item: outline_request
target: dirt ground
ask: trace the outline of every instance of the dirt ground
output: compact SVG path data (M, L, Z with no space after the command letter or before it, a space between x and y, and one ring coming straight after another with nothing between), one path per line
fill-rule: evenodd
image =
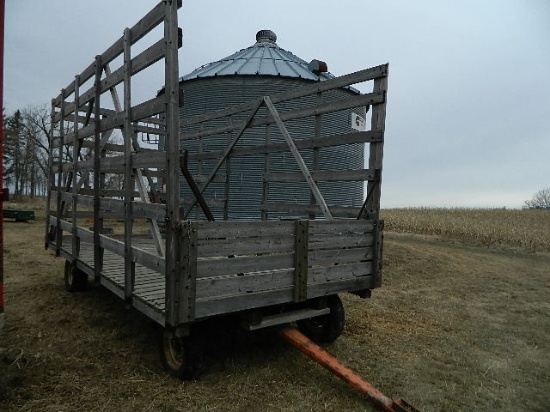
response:
M278 339L269 331L251 334L228 328L224 321L205 325L203 372L195 382L181 382L164 373L158 359L160 328L101 287L82 293L70 294L64 290L62 275L63 261L43 248L44 221L40 219L31 223L4 221L6 325L0 333L0 411L372 411L377 410L333 376ZM387 395L401 397L422 411L547 411L550 403L550 256L530 254L512 250L471 247L433 237L387 233L384 250L384 286L374 292L371 299L363 300L353 296L343 296L347 319L346 329L339 339L325 348Z

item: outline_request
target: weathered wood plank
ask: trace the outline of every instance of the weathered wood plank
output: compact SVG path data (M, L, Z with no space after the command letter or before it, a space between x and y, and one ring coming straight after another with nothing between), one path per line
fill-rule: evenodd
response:
M247 255L269 253L281 253L293 251L294 247L294 240L292 237L285 236L279 237L266 238L260 242L258 238L242 238L237 241L231 238L214 240L210 241L206 244L199 245L198 252L199 258L203 258L219 256L242 255Z
M198 231L198 240L211 239L259 237L291 236L294 232L294 222L288 222L274 221L270 222L260 221L198 221L192 223L194 228Z
M295 221L295 251L293 255L294 257L294 302L301 302L307 300L307 284L309 275L308 270L309 259L308 252L309 235L308 231L309 225L309 221L305 220Z
M237 300L239 295L246 295L268 290L284 289L292 286L294 282L294 269L286 269L280 270L249 274L245 274L241 276L228 276L197 279L197 300L208 298L209 299L224 296L234 296Z
M277 94L270 97L273 103L277 103L315 94L329 90L349 86L354 84L379 78L387 75L387 64L366 69L332 79L304 86ZM214 112L186 119L182 123L183 126L194 124L202 123L206 121L236 114L240 112L248 111L254 103L250 102Z
M164 128L147 126L138 124L135 124L133 127L136 132L138 132L156 135L164 135L166 134ZM148 150L146 149L140 149L143 150Z
M338 293L355 291L369 289L374 287L372 276L364 276L355 278L326 283L312 284L308 285L308 298L312 298L321 296L325 296Z
M357 132L338 135L331 135L318 138L302 138L295 140L295 144L298 149L311 149L372 142L382 140L383 133L379 131L366 131L362 132ZM272 144L266 144L250 147L236 147L232 150L231 155L233 157L281 152L289 151L287 143L274 143ZM189 160L200 160L217 159L222 155L223 151L208 151L200 153L189 153Z
M288 287L290 288L247 294L239 297L229 296L216 299L211 299L207 298L201 299L197 299L195 313L197 319L209 316L232 313L237 311L278 304L291 302L293 298L293 287Z
M293 253L279 253L275 254L254 256L235 256L234 258L224 257L220 258L197 260L197 278L222 276L252 272L271 270L275 270L294 267Z
M345 280L358 277L367 276L372 274L372 266L371 262L361 262L357 263L341 264L330 266L325 265L323 266L317 266L309 268L308 279L308 285L326 283Z
M263 202L262 205L263 210L270 212L281 212L299 215L315 214L319 213L319 209L310 205L282 202ZM333 217L338 218L356 218L360 210L360 207L349 207L329 205Z
M165 156L165 152L161 151L141 151L133 153L131 159L133 167L142 169L151 168L159 168L164 167L163 156ZM124 156L103 157L100 162L100 168L102 172L112 173L115 172L122 173L126 162ZM93 161L88 160L86 161L77 162L77 171L85 171L94 170L94 166ZM72 167L72 162L63 164L61 170L66 171L70 171ZM58 166L53 169L56 172L61 169Z
M159 220L164 218L166 205L158 203L133 202L133 210L134 218L141 219L148 219ZM105 198L100 198L99 203L101 212L109 212L117 214L124 214L124 203L121 199ZM77 197L77 204L82 206L93 207L93 203L94 201L93 196L79 195ZM71 194L67 192L62 192L62 198L71 199Z
M348 234L345 236L340 236L336 237L332 236L320 237L313 237L309 239L309 250L330 249L348 247L348 248L363 247L367 247L373 244L373 234Z
M152 99L135 106L132 109L132 121L136 121L144 119L152 116L158 114L165 112L165 99L164 95L161 95Z
M311 171L311 177L316 181L365 181L374 178L375 174L367 169L356 169L354 170L333 170ZM273 182L300 182L305 181L304 175L299 172L270 172L268 173L264 173L263 178L264 181Z
M363 220L359 221L355 219L351 220L339 220L325 221L315 220L310 222L309 232L310 236L314 236L330 234L364 233L369 233L373 231L373 222L371 221Z
M346 249L341 248L321 250L315 250L309 251L309 260L308 264L312 266L331 264L343 264L355 262L371 260L372 258L372 248L360 248Z
M268 108L270 113L288 145L291 152L303 175L304 179L310 188L311 193L316 200L317 204L325 218L330 219L334 219L316 183L311 176L308 168L300 153L296 147L293 140L288 131L280 115L271 101L270 97L264 96L264 102Z
M300 119L334 112L356 107L360 107L385 102L385 93L369 93L345 98L339 100L321 104L317 106L291 110L280 113L280 117L283 122L287 121ZM210 127L196 132L180 133L180 140L188 140L225 133L240 129L240 124L227 124L229 125ZM273 116L269 115L268 116L256 117L249 122L248 127L251 128L272 124L276 122Z

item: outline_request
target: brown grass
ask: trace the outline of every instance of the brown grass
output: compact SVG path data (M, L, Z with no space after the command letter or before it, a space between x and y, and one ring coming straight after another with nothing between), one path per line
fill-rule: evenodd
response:
M514 247L534 252L550 252L550 211L546 210L475 209L454 208L450 209L428 208L409 208L405 209L386 209L382 211L381 216L385 221L387 230L400 233L409 233L435 235L462 241L467 244Z
M372 411L376 410L335 378L274 337L270 331L252 334L230 328L223 317L203 326L204 372L197 381L181 383L163 372L158 359L158 341L161 329L100 286L85 293L68 294L62 286L62 260L43 250L43 220L26 224L5 221L6 297L7 326L0 332L0 411ZM442 242L435 237L387 233L384 252L384 286L374 292L370 301L343 295L348 323L343 335L325 348L389 396L401 396L423 411L546 411L549 403L550 354L550 258L546 255Z

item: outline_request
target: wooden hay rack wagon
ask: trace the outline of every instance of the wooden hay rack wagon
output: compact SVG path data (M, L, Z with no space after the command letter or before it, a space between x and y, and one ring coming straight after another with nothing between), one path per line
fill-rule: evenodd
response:
M197 125L197 132L182 132L179 113L181 101L178 72L178 49L182 44L177 22L178 1L161 2L68 84L52 102L52 140L50 144L50 187L47 206L46 246L66 260L65 281L68 291L83 290L91 278L166 328L163 355L167 366L182 377L192 374L193 361L185 357L190 325L215 316L237 315L249 330L297 321L302 331L319 341L335 340L343 330L344 312L338 293L351 292L365 297L380 284L383 224L379 219L380 193L388 66L383 65L277 94L181 122ZM229 181L231 158L251 155L264 157L263 182L257 189L265 194L261 204L250 206L262 209L260 220L215 220L209 211L213 203L225 208L232 203ZM315 119L354 107L369 107L370 129L326 136L319 127L311 136L292 136L285 125L297 119ZM304 160L304 152L319 153L328 148L355 144L367 148L368 166L361 169L322 170ZM132 101L133 77L163 59L165 66L164 92L138 105ZM321 182L355 181L366 182L363 206L353 207L326 203ZM311 195L307 203L278 202L268 196L270 183L304 181ZM205 141L222 133L231 137L224 149L184 152L185 142L196 138ZM364 82L372 85L372 92L323 101L326 92ZM271 154L284 152L298 166L297 172L280 172L269 167ZM164 36L140 53L132 54L134 44L146 37L159 25L164 25ZM140 146L137 133L158 134L164 141L164 151ZM213 181L225 184L228 189L223 199L206 199L205 190ZM311 105L283 111L277 105L310 96ZM263 138L252 143L240 140L244 132L252 130ZM193 189L193 199L182 199L180 192L184 183ZM202 174L191 173L187 165L203 161ZM284 139L277 142L270 141L270 130L277 130ZM122 230L107 231L110 222L123 222ZM199 207L201 219L191 220L185 217ZM122 190L108 186L115 176L122 185ZM296 218L277 218L279 213ZM121 132L122 143L113 138ZM124 89L120 99L116 86ZM245 120L233 122L238 114Z

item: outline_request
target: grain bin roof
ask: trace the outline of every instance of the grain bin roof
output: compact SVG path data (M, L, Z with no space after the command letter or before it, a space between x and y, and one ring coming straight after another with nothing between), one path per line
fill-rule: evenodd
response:
M325 72L318 75L308 68L308 63L292 53L279 47L276 42L277 38L276 34L270 30L260 30L256 35L256 43L252 45L218 61L206 64L179 79L180 81L221 76L252 76L257 75L278 76L290 78L298 78L315 81L323 80L334 77L331 73Z

